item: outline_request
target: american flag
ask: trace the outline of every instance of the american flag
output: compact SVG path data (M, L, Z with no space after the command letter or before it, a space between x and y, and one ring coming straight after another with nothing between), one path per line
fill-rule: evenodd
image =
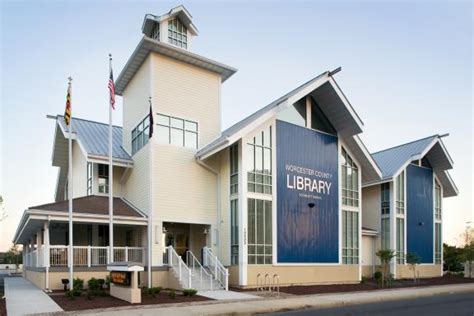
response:
M108 85L110 96L110 104L113 110L114 109L115 111L115 87L113 77L113 72L111 68L110 72L110 76L109 80Z

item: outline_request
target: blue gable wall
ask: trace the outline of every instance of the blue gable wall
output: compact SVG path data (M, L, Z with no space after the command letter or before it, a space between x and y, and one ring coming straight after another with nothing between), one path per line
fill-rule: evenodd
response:
M408 165L407 170L407 252L417 253L422 263L433 263L433 211L433 173L431 169L420 167L413 165Z
M277 146L277 258L279 263L338 263L338 243L338 141L337 137L322 133L278 120L276 124ZM289 169L288 166L295 166L299 169ZM300 182L302 177L305 182Z

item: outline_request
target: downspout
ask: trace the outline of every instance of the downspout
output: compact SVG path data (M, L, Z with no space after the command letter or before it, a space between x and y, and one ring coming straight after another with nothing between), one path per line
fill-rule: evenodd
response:
M217 221L216 226L217 234L216 238L217 250L217 257L220 258L220 236L221 228L220 230L221 220L221 211L220 190L220 172L210 166L204 162L198 157L196 157L196 162L204 168L209 171L215 174L217 178L217 199L216 203L217 211Z

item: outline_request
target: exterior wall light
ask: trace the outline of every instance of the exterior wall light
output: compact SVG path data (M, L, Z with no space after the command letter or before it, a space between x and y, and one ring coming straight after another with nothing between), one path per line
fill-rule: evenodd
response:
M315 203L311 203L313 202L309 203L308 204L309 208L314 208L315 207Z

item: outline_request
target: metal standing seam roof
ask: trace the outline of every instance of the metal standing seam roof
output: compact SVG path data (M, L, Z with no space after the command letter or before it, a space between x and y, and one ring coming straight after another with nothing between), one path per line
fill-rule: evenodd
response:
M88 120L76 118L72 118L73 133L74 131L78 140L81 144L88 155L108 157L109 125L104 123L96 122ZM133 162L131 157L122 146L122 127L117 126L113 126L113 135L112 139L113 144L112 148L113 158ZM63 116L58 116L58 122L65 132L67 128L64 122Z
M407 143L383 150L378 152L372 153L372 156L376 162L382 172L382 178L387 179L392 178L395 174L402 167L415 156L423 153L426 149L435 139L439 137L438 135L434 135L428 137Z

